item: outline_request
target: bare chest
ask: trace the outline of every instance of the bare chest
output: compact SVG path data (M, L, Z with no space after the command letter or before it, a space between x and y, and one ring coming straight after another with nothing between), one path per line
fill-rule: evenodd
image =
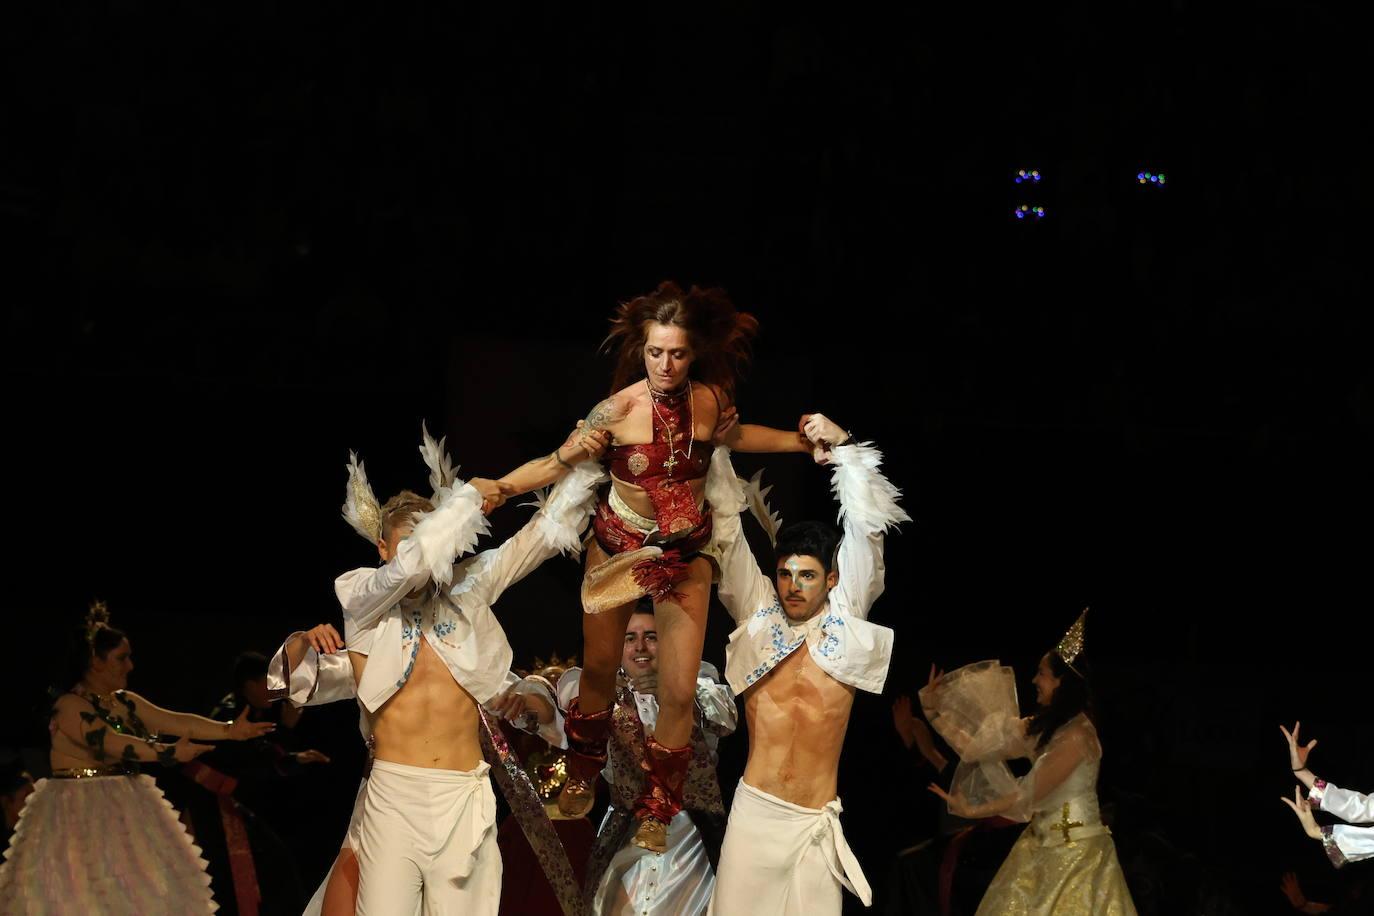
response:
M836 680L817 665L806 647L802 646L790 655L752 689L746 700L746 708L771 719L784 718L789 721L818 726L833 725L847 721L853 702L855 689Z

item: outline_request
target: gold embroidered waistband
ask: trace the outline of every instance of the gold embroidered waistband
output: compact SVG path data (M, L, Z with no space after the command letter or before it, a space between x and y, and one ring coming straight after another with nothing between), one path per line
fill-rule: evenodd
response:
M82 768L65 768L54 770L51 774L51 778L60 779L75 779L99 777L131 775L131 771L117 766L108 766L104 767Z

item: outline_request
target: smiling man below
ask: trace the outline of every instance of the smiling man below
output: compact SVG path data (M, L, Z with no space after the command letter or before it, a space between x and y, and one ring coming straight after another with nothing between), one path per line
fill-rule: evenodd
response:
M670 821L665 853L656 853L628 842L635 827L634 805L644 787L646 767L645 738L654 734L658 719L658 635L654 604L645 598L631 615L624 637L621 668L618 672L604 775L611 789L611 803L603 820L588 863L585 892L591 916L698 916L705 912L714 888L715 875L711 862L718 850L724 810L716 772L718 741L736 730L737 710L731 689L720 681L715 667L703 661L698 670L691 746L693 754L684 786L684 808ZM583 670L571 667L557 684L559 707L565 710L580 693Z
M714 507L724 542L729 545L721 565L719 596L738 624L728 643L726 677L737 695L743 695L750 742L748 760L731 808L710 911L717 916L783 916L840 913L843 886L871 906L871 891L843 836L838 817L842 809L837 793L839 759L856 689L880 693L887 674L893 631L865 619L884 587L884 531L909 518L896 502L901 493L878 471L882 455L870 445L850 444L850 434L818 413L804 420L804 433L818 447L816 459L833 467L832 486L839 500L843 534L818 521L793 523L777 532L775 582L760 570L740 530L741 495L734 505Z

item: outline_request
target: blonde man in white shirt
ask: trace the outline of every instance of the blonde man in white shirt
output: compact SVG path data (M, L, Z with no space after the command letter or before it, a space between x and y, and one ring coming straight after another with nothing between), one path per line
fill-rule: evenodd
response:
M604 434L572 435L554 458L570 468L530 522L503 544L456 563L485 529L482 506L501 503L503 497L493 481L454 481L446 461L430 461L436 493L432 512L412 493L377 507L359 465L353 465L345 517L363 533L379 526L376 542L382 566L353 569L334 582L344 617L344 637L358 700L374 745L374 759L348 839L358 864L357 913L363 916L453 913L495 914L499 906L501 867L495 832L495 802L479 738L480 706L510 687L511 648L491 606L507 588L559 551L575 550L594 505L594 489L603 477L598 465L586 461L604 450ZM344 646L317 638L288 640L285 691L296 703L320 702L322 662Z
M750 743L748 760L730 811L710 912L716 916L793 916L840 913L843 887L871 906L871 891L841 832L838 816L842 809L837 793L839 759L856 689L881 693L890 658L892 630L867 621L868 612L883 590L885 529L910 519L896 503L900 493L878 470L882 455L869 444L852 444L849 433L819 413L804 419L804 433L819 446L817 460L833 467L832 486L840 502L842 534L825 524L801 521L778 531L773 576L763 574L744 540L738 515L743 495L731 507L715 507L722 540L729 544L721 568L719 597L738 624L727 646L726 679L744 703Z

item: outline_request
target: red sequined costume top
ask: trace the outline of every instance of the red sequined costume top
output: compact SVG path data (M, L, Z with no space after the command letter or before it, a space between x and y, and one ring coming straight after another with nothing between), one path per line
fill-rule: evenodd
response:
M690 482L706 477L711 457L710 443L694 440L690 384L684 391L671 395L651 394L652 441L645 444L612 446L602 459L616 479L642 487L655 509L656 532L646 532L630 523L614 510L605 496L599 501L593 525L599 545L610 555L644 547L646 542L674 547L684 557L701 550L711 539L711 521L709 507L699 507Z

